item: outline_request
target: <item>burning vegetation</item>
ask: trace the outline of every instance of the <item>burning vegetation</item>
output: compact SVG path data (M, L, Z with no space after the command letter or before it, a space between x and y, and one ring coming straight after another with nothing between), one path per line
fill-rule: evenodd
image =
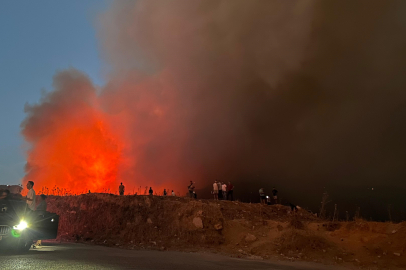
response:
M122 150L124 146L123 142L117 133L113 132L110 125L111 119L98 108L98 102L95 89L87 77L75 70L59 73L55 78L55 91L43 97L41 104L26 107L27 118L23 124L23 134L26 140L34 146L28 152L26 169L27 173L25 180L31 180L35 182L37 187L55 187L68 193L84 193L90 190L94 192L105 190L116 186L116 182L120 165L122 164Z

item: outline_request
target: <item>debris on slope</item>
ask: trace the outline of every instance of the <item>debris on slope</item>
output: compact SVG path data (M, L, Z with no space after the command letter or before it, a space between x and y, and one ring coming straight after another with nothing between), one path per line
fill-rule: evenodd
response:
M140 196L119 196L108 194L86 194L78 196L48 196L48 210L60 215L59 239L63 241L77 241L132 249L183 250L193 251L206 250L228 254L235 257L266 259L274 258L293 260L305 260L337 264L363 266L393 269L406 268L406 222L400 224L371 222L360 220L349 222L324 222L304 210L290 214L290 207L279 205L270 206L226 201L200 200L178 197Z
M136 244L156 242L162 243L167 246L188 245L204 246L222 244L224 238L218 228L223 225L223 218L218 208L213 208L209 204L198 201L192 201L185 203L175 199L164 199L160 197L136 196L127 196L119 197L112 195L86 194L86 195L67 197L50 197L48 201L50 211L55 212L60 215L59 239L64 240L76 240L100 242L106 244L119 242L124 245L130 243Z

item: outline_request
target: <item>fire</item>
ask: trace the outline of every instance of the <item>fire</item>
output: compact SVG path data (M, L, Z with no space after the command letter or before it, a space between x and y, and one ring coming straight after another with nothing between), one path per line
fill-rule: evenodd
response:
M278 96L277 86L281 78L302 66L313 20L310 15L313 9L310 3L304 5L299 1L259 5L250 1L233 1L233 5L214 5L199 1L182 1L176 5L167 1L117 1L99 19L102 54L107 62L106 84L99 88L94 86L86 75L73 69L57 73L54 79L54 90L43 96L39 103L26 108L27 117L22 124L22 133L28 146L26 172L23 183L33 179L37 192L46 187L59 193L109 192L116 193L121 181L126 187L126 193L144 194L146 187L152 187L155 193L162 194L164 187L170 193L172 189L178 194L186 194L189 181L195 181L198 189L206 187L214 179L231 177L268 167L268 152L272 145L262 147L263 140L274 133L271 123L280 123L267 116L275 115L273 98ZM254 31L247 31L247 25L252 26ZM253 13L260 16L253 22ZM247 158L254 155L259 160Z
M66 126L42 142L37 146L36 151L31 152L28 163L33 173L27 176L40 186L55 187L65 189L71 193L82 193L87 191L98 192L109 189L115 186L117 177L120 160L120 145L108 130L105 123L97 119L93 119L95 122L87 126L75 126L74 122Z
M64 175L67 180L68 187L64 185L64 188L69 188L76 192L84 190L100 191L104 189L111 188L116 181L120 157L120 147L117 142L108 131L104 122L94 118L95 122L91 125L87 126L71 126L52 141L50 154L44 158L48 159L47 163L55 166L52 168L60 174L53 173L57 179ZM62 185L63 181L58 181L58 185ZM52 179L47 179L46 182L52 182Z
M34 181L36 192L48 194L80 194L89 192L117 193L120 181L126 186L126 194L142 194L151 186L156 194L162 194L164 188L170 193L172 189L178 194L183 194L187 183L186 174L180 175L178 169L180 142L184 140L185 134L178 131L176 141L170 135L172 120L167 108L174 98L166 93L165 98L159 99L161 92L155 93L151 90L139 98L135 95L124 95L134 86L116 84L117 88L100 94L85 75L75 70L67 70L57 74L54 79L55 89L43 97L40 103L26 108L27 117L22 124L22 134L31 147L27 152L26 174L23 180L23 184L30 180ZM138 85L138 90L155 89L147 79L144 84ZM114 96L107 95L115 92Z
M30 115L24 124L23 134L32 146L28 154L25 182L31 180L35 182L36 189L48 188L48 192L77 194L87 192L100 192L112 189L117 185L118 172L121 161L123 144L117 134L113 132L109 123L111 119L101 111L97 104L96 92L89 82L77 81L77 78L72 78L74 81L66 86L64 81L63 87L55 92L60 95L52 94L48 97L50 101L28 108ZM78 96L71 98L70 103L66 103L68 93L78 88L87 91L77 91Z

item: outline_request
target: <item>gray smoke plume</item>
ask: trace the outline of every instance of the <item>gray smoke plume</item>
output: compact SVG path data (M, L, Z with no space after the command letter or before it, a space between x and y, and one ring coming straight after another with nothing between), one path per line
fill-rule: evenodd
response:
M198 189L207 186L215 179L235 182L237 195L243 197L263 185L267 191L275 184L284 194L285 200L316 207L323 188L329 189L335 200L358 204L357 198L368 187L382 187L379 199L383 205L398 197L389 190L405 190L406 132L405 116L406 87L406 5L404 1L296 0L183 0L167 1L140 0L136 1L115 1L109 10L100 16L98 31L104 56L110 68L108 81L99 98L105 112L120 119L111 124L118 129L125 128L124 141L128 142L123 151L127 161L120 170L120 178L141 185L175 186L183 190L189 180L197 181Z
M134 170L148 170L149 177L158 181L166 181L170 179L207 181L203 184L216 178L235 177L264 165L263 158L278 155L274 150L255 156L260 149L265 150L272 142L258 148L260 140L274 128L264 122L269 120L275 98L281 89L279 85L286 74L299 70L306 58L312 53L310 47L314 1L179 1L119 1L102 17L100 33L108 60L112 67L112 79L103 94L107 111L118 113L125 112L133 116L129 123L131 136L136 141L139 136L148 138L147 144L131 149L137 153L139 167ZM151 113L158 108L163 112L158 115Z

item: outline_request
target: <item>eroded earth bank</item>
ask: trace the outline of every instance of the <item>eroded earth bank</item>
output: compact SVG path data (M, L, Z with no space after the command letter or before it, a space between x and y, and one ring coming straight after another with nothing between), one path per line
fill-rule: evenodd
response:
M406 268L405 252L406 248L406 222L395 224L391 223L369 222L362 220L334 223L323 221L303 210L292 216L289 207L280 205L267 206L237 202L205 200L192 200L188 198L147 196L119 196L107 194L87 194L78 196L48 196L48 210L60 214L60 220L58 240L83 242L129 249L147 249L214 252L234 257L245 257L257 259L317 261L326 264L337 264L352 268L383 269L398 269Z

